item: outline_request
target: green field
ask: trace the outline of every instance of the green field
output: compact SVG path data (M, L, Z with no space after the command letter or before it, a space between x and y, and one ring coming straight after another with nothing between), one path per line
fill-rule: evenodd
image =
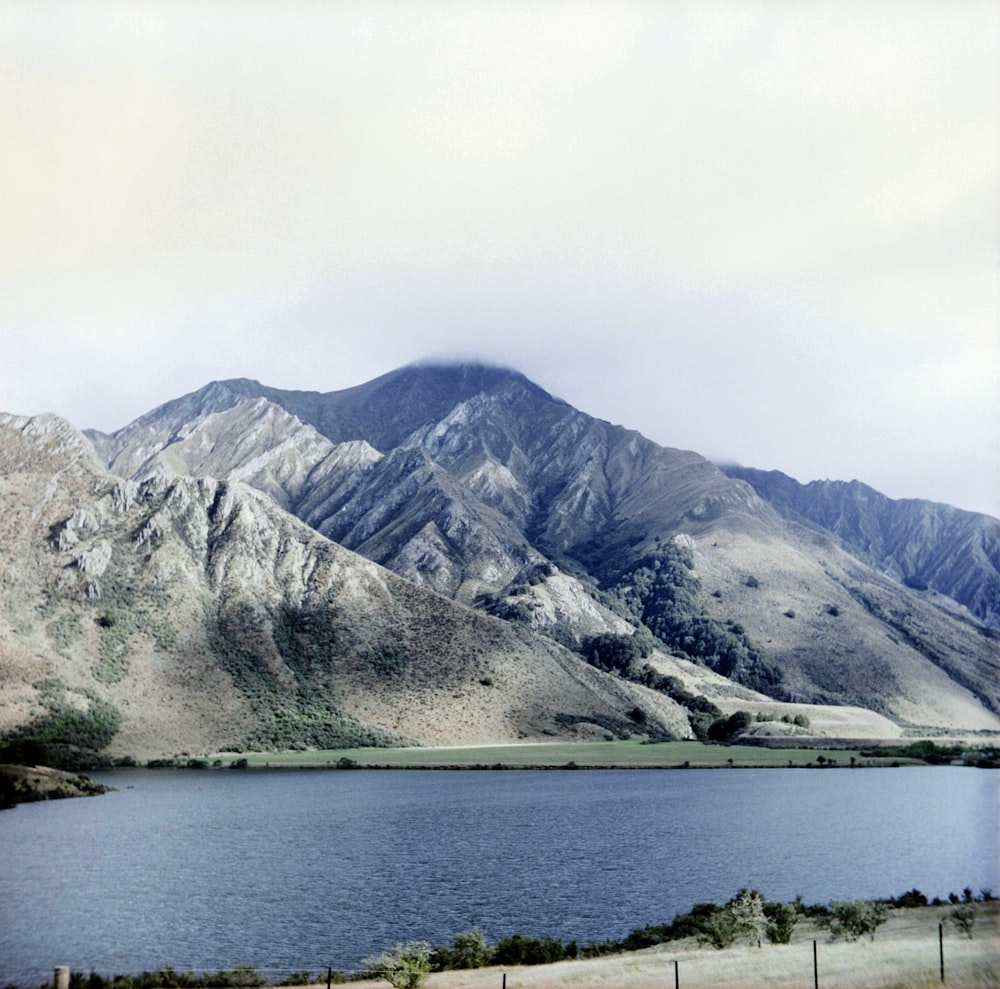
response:
M224 766L245 758L249 767L316 768L335 768L341 760L349 760L359 768L397 768L462 769L505 768L513 769L580 768L738 768L818 767L832 763L837 767L861 766L919 765L918 759L863 758L858 751L829 749L772 749L759 747L714 745L688 741L649 744L635 741L543 743L466 747L374 748L269 753L223 754L217 756Z

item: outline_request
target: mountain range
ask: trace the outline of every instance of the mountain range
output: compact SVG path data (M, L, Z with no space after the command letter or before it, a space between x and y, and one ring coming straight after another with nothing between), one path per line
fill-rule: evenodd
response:
M81 432L54 416L0 416L0 500L3 547L0 599L0 730L69 749L128 756L360 744L448 744L556 737L691 737L741 706L774 718L808 704L815 731L853 711L852 731L871 734L999 730L998 521L930 503L894 503L862 485L799 486L789 478L715 465L694 452L670 449L577 410L514 371L485 365L429 364L405 367L354 388L325 394L279 390L245 379L216 382L155 409L115 433Z

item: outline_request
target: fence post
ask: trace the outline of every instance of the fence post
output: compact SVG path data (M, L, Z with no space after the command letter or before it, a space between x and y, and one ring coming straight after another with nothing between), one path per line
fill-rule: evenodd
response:
M943 984L945 981L945 965L944 954L943 931L943 924L939 922L939 943L940 965L940 979Z
M679 962L675 958L674 963L675 989L679 989Z
M53 981L53 989L69 989L70 979L70 969L67 965L54 968Z
M818 954L817 941L813 939L814 985L814 989L819 989L818 966Z

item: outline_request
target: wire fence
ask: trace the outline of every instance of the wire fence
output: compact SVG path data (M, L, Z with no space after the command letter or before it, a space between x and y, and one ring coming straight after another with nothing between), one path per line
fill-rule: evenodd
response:
M33 977L17 983L9 982L5 988L58 989L260 989L264 987L299 986L324 986L328 989L346 982L375 981L384 980L387 973L373 967L354 970L341 970L328 966L291 971L287 968L280 969L242 966L226 971L179 967L173 966L139 974L106 977L93 972L85 974L60 965L53 970L51 984ZM960 935L951 931L947 939L945 923L938 923L935 939L937 950L937 975L943 984L947 981L946 941ZM690 959L676 958L665 962L664 986L682 989L685 967L694 968ZM811 939L812 985L816 989L823 985L822 946L831 944L833 939ZM930 940L932 930L926 923L892 927L892 937L908 934L922 934ZM508 973L497 972L497 987L508 988ZM877 939L873 935L860 936L857 940ZM799 946L809 946L807 940L798 942ZM694 984L704 987L706 983L696 980ZM510 966L514 968L532 966Z

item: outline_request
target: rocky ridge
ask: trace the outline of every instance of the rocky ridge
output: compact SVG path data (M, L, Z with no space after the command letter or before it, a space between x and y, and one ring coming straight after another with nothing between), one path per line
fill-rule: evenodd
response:
M327 394L279 391L245 379L216 383L153 410L114 434L79 433L56 417L0 417L0 520L6 545L0 586L0 730L44 734L71 729L112 755L371 743L472 743L550 737L690 736L707 716L699 696L728 714L734 701L771 712L776 704L861 705L886 732L1000 729L1000 636L946 596L904 586L881 572L833 531L778 510L749 483L721 471L696 453L659 447L636 432L582 414L515 372L476 364L407 367L355 388Z
M728 465L722 468L728 476L748 481L759 494L788 518L816 526L837 536L859 558L915 591L934 591L956 600L987 626L1000 628L1000 520L921 499L891 499L859 481L814 481L804 485L778 471L763 471Z
M0 595L0 728L55 744L141 757L190 752L363 744L464 743L638 730L630 711L643 708L643 729L659 737L689 732L683 712L670 698L595 670L558 645L426 590L335 544L286 513L268 496L238 481L170 476L157 470L142 478L121 479L102 470L84 438L61 420L0 417L0 506L5 550Z

